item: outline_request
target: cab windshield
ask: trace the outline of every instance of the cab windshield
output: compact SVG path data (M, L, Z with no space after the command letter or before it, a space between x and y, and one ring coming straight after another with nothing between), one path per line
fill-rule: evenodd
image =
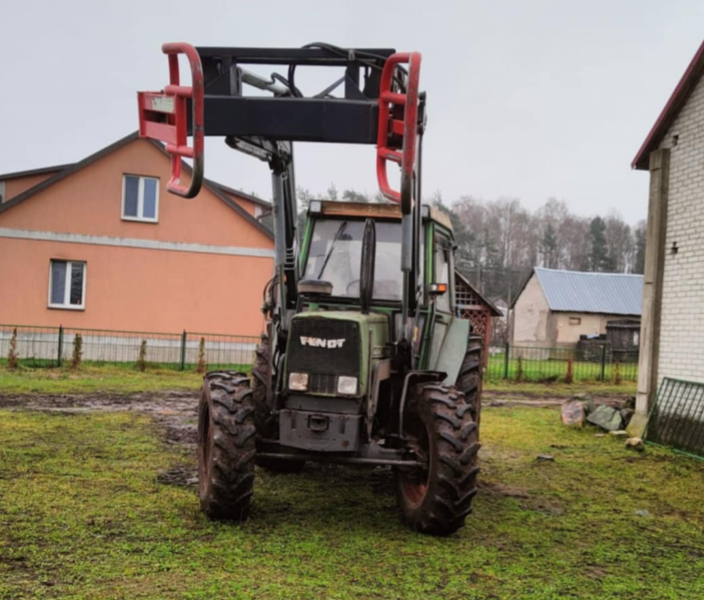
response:
M326 281L333 285L332 296L359 299L361 257L364 222L352 220L315 220L311 242L303 278ZM401 240L401 222L375 222L376 242L375 275L373 294L374 299L397 301L402 301Z

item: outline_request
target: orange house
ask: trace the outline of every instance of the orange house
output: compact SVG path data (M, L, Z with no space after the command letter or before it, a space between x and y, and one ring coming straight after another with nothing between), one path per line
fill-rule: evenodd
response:
M165 188L170 175L170 160L159 145L132 134L76 163L0 176L0 324L56 326L134 331L173 332L188 331L258 336L262 329L262 290L273 273L273 235L256 219L269 203L208 180L197 198L188 200L169 194Z

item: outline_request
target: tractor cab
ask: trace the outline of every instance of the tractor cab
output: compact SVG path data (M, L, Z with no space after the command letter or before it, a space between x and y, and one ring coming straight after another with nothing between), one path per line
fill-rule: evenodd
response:
M361 277L365 226L370 219L374 228L374 272L371 302L376 307L400 310L403 299L403 274L399 267L402 254L402 214L398 204L371 204L316 200L310 203L302 241L299 265L299 292L302 296L317 300L313 305L324 304L328 305L360 303ZM443 297L437 302L448 313L451 307L451 270L453 235L449 218L436 208L424 206L422 212L422 232L417 244L418 266L418 279L414 288L420 305L426 305L433 299ZM430 255L423 250L428 243L431 250Z
M419 275L413 292L418 308L413 324L412 343L409 348L398 343L405 338L402 331L403 277L398 267L402 250L401 209L396 205L313 201L310 205L301 248L298 308L291 322L286 352L285 375L279 399L283 409L279 414L279 439L287 446L304 449L324 448L327 452L355 452L364 438L359 433L366 404L373 395L375 409L386 415L392 413L393 398L401 396L404 353L410 353L415 368L449 371L451 380L456 380L462 356L446 356L440 361L440 346L452 325L466 336L466 322L454 318L450 272L452 268L452 227L446 215L434 208L424 207L418 251ZM370 425L368 438L383 433ZM379 398L380 386L389 387ZM393 374L399 385L391 386ZM431 340L439 350L432 352ZM342 429L350 435L338 435ZM382 419L387 425L394 420Z

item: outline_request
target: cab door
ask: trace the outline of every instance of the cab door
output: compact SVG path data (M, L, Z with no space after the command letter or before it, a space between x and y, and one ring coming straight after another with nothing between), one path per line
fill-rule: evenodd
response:
M454 309L454 263L451 237L435 224L433 239L433 254L431 283L429 293L430 309L429 313L430 321L429 325L430 330L427 338L429 345L425 353L427 360L425 368L432 370L437 370L439 356L449 328L453 321ZM437 287L445 287L444 293L436 293Z

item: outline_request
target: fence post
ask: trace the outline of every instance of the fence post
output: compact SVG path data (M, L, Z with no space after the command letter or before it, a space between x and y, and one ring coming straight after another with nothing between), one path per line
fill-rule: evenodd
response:
M510 348L510 344L506 342L505 346L504 361L504 379L508 379L509 375L509 362Z
M61 324L59 328L58 341L58 347L57 366L60 367L62 366L63 342L64 338L64 332L63 327Z
M180 370L183 371L185 370L186 350L187 334L185 329L182 334L181 343L180 366Z
M601 366L601 378L600 376L601 381L605 381L606 356L606 344L602 344Z

